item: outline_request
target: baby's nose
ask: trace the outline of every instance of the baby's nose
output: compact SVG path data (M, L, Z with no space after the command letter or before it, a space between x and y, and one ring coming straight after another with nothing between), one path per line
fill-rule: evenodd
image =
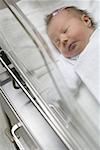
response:
M68 39L67 38L63 38L61 42L61 43L63 47L67 47L68 43Z
M64 39L62 42L63 45L66 46L67 46L68 40L69 39Z

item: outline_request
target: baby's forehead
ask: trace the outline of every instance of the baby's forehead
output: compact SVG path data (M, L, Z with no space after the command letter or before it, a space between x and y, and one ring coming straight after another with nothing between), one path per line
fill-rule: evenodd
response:
M80 13L80 9L79 11L76 7L72 6L73 7L66 7L60 8L54 11L48 15L47 15L45 19L46 19L45 22L46 20L46 25L48 30L48 26L50 25L50 23L53 19L54 18L57 16L59 16L59 14L65 13L66 15L70 15L79 16L81 12Z
M69 9L64 9L61 11L56 15L51 18L51 22L53 20L55 20L55 18L60 19L62 17L66 17L70 18L73 17L77 17L81 16L81 13L76 10L75 10L71 8L67 8Z
M81 14L71 9L65 9L63 10L56 15L52 17L49 25L53 23L51 22L59 22L64 20L62 19L69 19L73 17L79 17L80 15L78 14Z

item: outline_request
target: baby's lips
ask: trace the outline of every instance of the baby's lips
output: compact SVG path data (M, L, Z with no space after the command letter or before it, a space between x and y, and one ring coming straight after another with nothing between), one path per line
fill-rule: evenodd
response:
M76 46L76 42L72 42L68 47L69 52L70 51L74 50L74 49Z

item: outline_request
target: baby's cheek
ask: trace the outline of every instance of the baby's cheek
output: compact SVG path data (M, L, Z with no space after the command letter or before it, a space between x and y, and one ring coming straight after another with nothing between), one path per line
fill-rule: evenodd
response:
M74 30L73 34L75 37L82 38L84 34L84 30L83 27L79 27L81 26L77 27L79 26L75 27L74 26Z

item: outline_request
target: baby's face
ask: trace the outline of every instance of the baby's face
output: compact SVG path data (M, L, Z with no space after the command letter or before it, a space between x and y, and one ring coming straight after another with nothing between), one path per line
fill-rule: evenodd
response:
M84 48L85 48L89 41L89 39L93 31L90 26L91 26L90 20L87 16L83 14L84 15L75 15L70 12L68 12L65 10L63 10L63 11L56 15L52 18L49 25L48 26L48 34L51 40L56 47L60 52L63 55L68 58L75 56L82 52Z

